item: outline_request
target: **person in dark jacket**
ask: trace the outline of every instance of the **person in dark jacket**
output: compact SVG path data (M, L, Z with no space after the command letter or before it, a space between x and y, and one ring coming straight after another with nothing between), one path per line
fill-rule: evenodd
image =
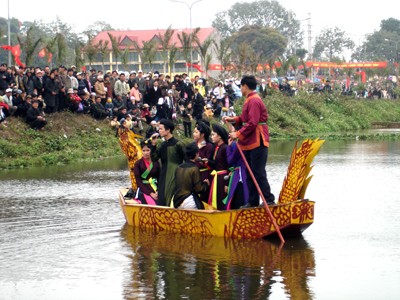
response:
M4 63L0 65L0 92L3 92L0 94L4 94L5 90L9 88L9 85L7 80L6 72L7 64Z
M26 118L27 113L28 109L32 106L32 97L31 95L27 95L25 98L25 99L22 104L18 107L19 116Z
M31 107L27 110L26 120L30 127L35 130L39 130L43 128L47 123L47 122L42 112L39 108L39 102L38 100L34 100Z
M83 74L82 72L78 72L77 74L78 86L78 96L80 96L80 97L86 94L88 91L86 84L83 78Z
M55 80L55 72L56 71L52 70L49 76L45 79L44 86L43 85L44 91L43 96L46 106L46 112L48 113L52 113L56 112L57 107L56 106L56 96L58 92L58 89L57 84Z
M182 120L183 122L185 138L186 137L192 138L192 129L193 109L192 105L193 106L191 102L189 102L186 108L185 107L182 113Z
M202 115L204 110L204 106L205 104L203 96L200 94L197 88L195 88L195 92L193 100L193 117L197 119L195 120L198 121L202 119Z
M23 78L23 82L25 89L27 95L32 95L34 91L34 87L35 88L33 79L32 74L30 70L31 69L27 69L26 73Z
M43 79L43 71L39 70L37 70L35 75L32 75L32 79L34 83L34 93L36 93L38 95L42 95L43 93L43 88L44 84Z
M199 169L195 162L199 155L199 149L195 143L192 143L186 146L185 151L186 160L182 165L181 163L175 171L175 190L173 200L175 208L184 209L204 209L204 204L200 201L199 194L207 190L209 185L209 180L205 178L202 182Z
M193 85L190 80L190 78L186 78L184 82L183 80L181 84L180 82L181 94L181 98L185 99L185 101L186 103L192 100L194 93L193 89Z
M101 102L101 98L102 99L100 96L96 96L96 100L94 104L91 105L91 110L92 114L95 119L104 119L109 115L105 108Z
M159 87L159 83L158 81L154 81L153 87L149 88L148 92L148 96L147 103L150 107L154 105L156 105L157 101L163 96L161 88Z

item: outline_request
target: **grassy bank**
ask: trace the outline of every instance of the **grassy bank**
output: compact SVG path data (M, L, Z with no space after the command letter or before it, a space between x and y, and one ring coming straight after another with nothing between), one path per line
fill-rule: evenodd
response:
M57 113L47 117L48 123L44 129L40 131L35 131L29 128L23 120L18 118L9 118L9 127L0 129L0 169L63 164L74 162L96 160L117 155L121 155L121 151L117 142L115 135L115 131L111 130L108 121L96 121L92 117L85 115L78 115L67 112Z
M8 128L0 128L0 169L6 169L37 166L43 166L91 160L99 160L107 157L122 156L114 131L110 129L108 120L98 121L87 115L79 115L66 112L52 115L47 118L49 123L42 132L30 130L23 120L16 118L10 118ZM309 138L320 137L325 139L344 138L353 138L357 135L361 139L379 139L384 138L399 139L400 135L364 134L357 133L363 129L370 129L374 123L393 123L400 122L400 100L361 100L338 97L334 95L300 95L296 97L285 97L280 94L276 94L264 100L269 110L269 125L272 139L282 139L311 137ZM236 103L236 109L239 113L243 100ZM176 134L180 139L184 133L178 128Z

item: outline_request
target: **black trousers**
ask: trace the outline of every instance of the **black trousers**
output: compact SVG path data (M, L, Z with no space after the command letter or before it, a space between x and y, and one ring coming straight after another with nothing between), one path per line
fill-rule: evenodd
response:
M184 131L185 137L192 137L192 123L187 121L183 121Z
M273 194L271 193L271 189L267 178L266 167L268 156L268 148L262 145L257 148L250 150L244 151L245 156L248 163L250 167L265 199L268 202L273 202L275 198ZM248 175L247 179L247 183L249 191L249 203L253 206L259 206L259 198L260 196L250 175Z
M47 121L36 119L36 120L30 123L31 128L35 130L38 130L44 127L47 123Z

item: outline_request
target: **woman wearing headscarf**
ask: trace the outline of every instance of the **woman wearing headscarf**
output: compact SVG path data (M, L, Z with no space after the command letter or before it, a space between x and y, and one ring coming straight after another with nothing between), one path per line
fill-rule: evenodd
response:
M140 201L143 204L156 205L156 201L158 200L158 190L157 186L160 170L159 161L151 161L151 143L150 139L145 141L141 142L142 153L143 157L136 162L133 169L138 189L136 196L136 199Z
M211 135L211 130L208 125L201 121L198 121L193 132L193 137L199 149L199 157L196 162L196 164L200 171L202 181L208 179L211 181L210 175L211 169L208 164L208 161L211 160L213 153L213 144L209 141L210 133ZM200 194L200 200L206 202L208 201L209 194L210 188L208 187L205 191Z
M213 154L211 159L207 162L213 171L211 173L212 178L211 188L208 200L208 204L219 210L225 210L225 205L222 200L226 197L226 192L225 188L228 184L227 178L228 172L228 165L226 152L227 148L228 140L228 133L225 128L218 124L213 124L212 127L211 139L214 144Z

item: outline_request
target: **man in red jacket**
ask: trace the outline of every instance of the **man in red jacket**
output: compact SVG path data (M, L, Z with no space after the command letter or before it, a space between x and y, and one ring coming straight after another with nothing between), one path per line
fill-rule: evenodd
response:
M241 81L241 90L242 94L246 99L240 116L232 117L225 117L224 120L230 122L234 122L236 128L242 127L235 132L230 133L230 139L238 139L238 143L244 151L247 161L253 173L268 204L273 206L275 197L272 193L267 177L266 169L265 169L268 157L269 137L268 124L267 126L268 115L266 107L260 97L256 92L257 81L254 76L244 76ZM251 177L247 176L247 182L250 193L249 198L249 203L244 207L252 207L259 206L260 201L258 192Z

